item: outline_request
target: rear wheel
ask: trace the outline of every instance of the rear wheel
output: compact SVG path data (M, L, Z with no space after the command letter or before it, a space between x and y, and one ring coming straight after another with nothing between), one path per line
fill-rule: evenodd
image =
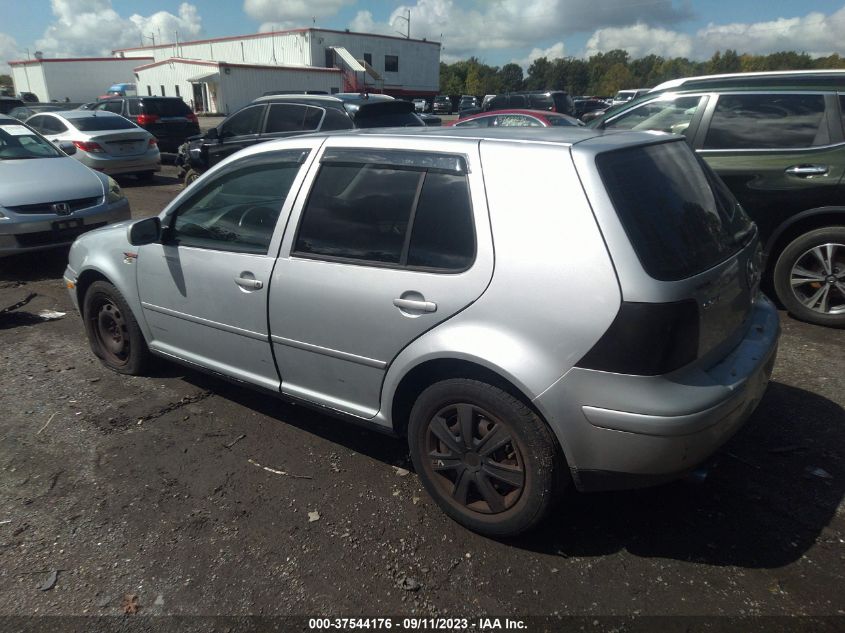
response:
M429 494L450 517L472 530L494 537L513 536L535 527L548 512L559 492L563 464L553 434L541 419L525 404L499 388L475 380L449 379L432 385L419 396L411 412L409 430L409 447L415 468Z
M138 323L120 292L110 283L103 281L96 281L88 289L83 300L83 315L86 332L92 351L109 368L120 373L135 375L141 375L149 364L150 354Z
M798 237L785 248L778 258L774 271L774 286L778 297L786 309L797 318L815 324L837 327L845 327L845 226L834 226L814 230Z

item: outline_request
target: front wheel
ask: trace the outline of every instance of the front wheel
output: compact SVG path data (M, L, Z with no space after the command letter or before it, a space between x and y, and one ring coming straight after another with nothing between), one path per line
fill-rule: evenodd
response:
M774 286L778 297L786 309L798 319L816 324L835 327L845 327L845 225L821 228L802 235L791 242L779 256L774 269Z
M554 436L542 420L525 404L499 388L478 381L466 379L450 379L432 385L419 396L411 412L408 437L412 461L424 486L444 512L459 523L477 532L494 537L510 537L526 531L537 525L549 511L558 493L564 466Z
M199 178L200 174L196 170L192 169L188 169L185 174L183 178L183 182L185 187L189 186L192 183Z
M117 372L132 375L142 375L149 364L150 353L136 319L119 291L110 283L103 281L96 281L88 289L83 300L83 315L86 333L92 350L104 365Z

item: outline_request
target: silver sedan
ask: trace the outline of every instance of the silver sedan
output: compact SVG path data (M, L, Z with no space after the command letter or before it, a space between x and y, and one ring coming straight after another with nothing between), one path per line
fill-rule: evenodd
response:
M153 135L122 116L104 111L69 110L37 114L27 119L27 124L54 143L72 142L76 148L75 158L92 169L109 175L132 174L142 178L152 178L155 172L161 170L161 158L156 139Z

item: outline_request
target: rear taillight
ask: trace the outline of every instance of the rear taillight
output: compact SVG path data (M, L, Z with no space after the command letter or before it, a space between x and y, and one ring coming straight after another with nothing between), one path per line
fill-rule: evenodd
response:
M149 125L159 121L160 117L159 115L151 114L139 114L136 119L137 124L142 126L145 125Z
M157 145L157 140L154 136L153 138L150 138L148 143L148 147L156 147Z
M192 112L186 116L189 122L198 123L198 118L196 114Z
M77 141L73 141L74 146L80 150L90 153L102 153L104 150L99 144L95 142Z
M669 373L694 361L698 357L699 337L699 318L698 305L695 299L671 303L641 303L623 302L617 315L610 327L596 344L576 365L578 367L623 374L642 375L659 375Z

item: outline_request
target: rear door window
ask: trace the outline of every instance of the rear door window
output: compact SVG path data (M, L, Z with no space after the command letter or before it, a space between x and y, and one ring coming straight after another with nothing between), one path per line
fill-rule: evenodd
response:
M741 208L704 163L698 159L686 143L675 142L617 150L599 155L596 161L603 181L626 233L646 272L656 280L671 281L692 277L720 263L738 251L747 236L751 223Z
M122 110L122 101L118 100L106 102L103 107L104 110L115 113L120 114Z
M265 130L266 134L290 132L298 132L303 130L304 122L307 106L299 104L270 104Z
M714 111L704 145L704 149L784 149L816 146L830 144L830 138L825 112L825 100L823 94L791 94L774 93L770 94L752 94L720 95Z
M441 169L436 162L426 165L423 160L414 166L415 158L405 153L406 158L385 164L379 161L357 162L341 160L326 162L322 165L302 217L293 249L294 254L310 258L346 261L350 263L454 271L466 270L474 259L475 245L473 218L465 170ZM453 164L462 159L448 158Z

